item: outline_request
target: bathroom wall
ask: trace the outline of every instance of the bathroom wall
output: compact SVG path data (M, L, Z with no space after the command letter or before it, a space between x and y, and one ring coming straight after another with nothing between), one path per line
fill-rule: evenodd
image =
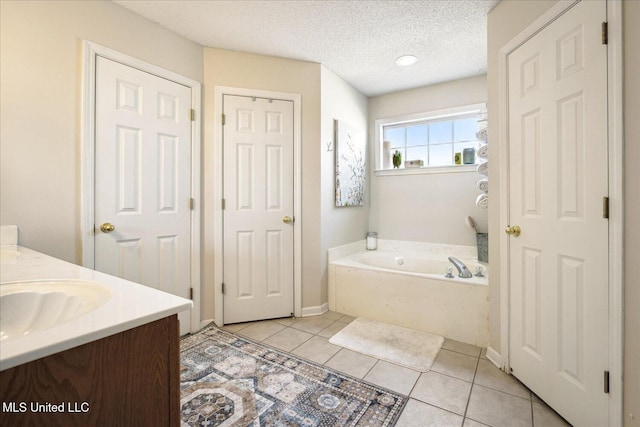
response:
M624 93L624 156L625 160L624 181L624 290L625 306L616 308L624 311L624 397L623 422L626 427L636 427L640 426L640 340L640 265L640 225L637 220L640 216L640 192L638 185L640 178L640 123L637 119L640 115L640 77L637 71L640 67L640 50L636 48L640 37L640 29L635 24L640 21L640 1L623 1ZM498 131L498 125L495 119L497 112L496 107L499 101L498 54L501 48L557 2L555 1L530 1L524 2L502 1L488 15L488 63L489 135L494 141ZM491 279L490 298L490 346L500 353L505 343L501 343L500 306L501 283L498 275L494 274ZM490 201L489 231L493 233L500 233L499 214L499 197L491 196ZM497 153L495 144L490 146L490 159L497 159L491 163L490 176L498 175ZM489 263L493 272L499 271L501 261L494 256ZM490 251L497 254L500 249L498 239L490 240ZM492 185L497 187L498 183L492 179Z
M362 94L326 67L322 66L321 71L321 143L319 149L319 156L321 163L321 223L320 262L322 274L321 302L327 302L327 249L363 239L368 229L370 194L367 190L365 197L365 205L360 207L335 207L335 155L334 124L335 119L343 121L353 127L362 131L363 137L367 138L367 104L368 98ZM371 173L367 172L367 186L371 179Z
M80 125L82 69L81 64L82 40L86 39L200 81L203 76L202 47L183 38L109 1L0 1L0 224L17 224L20 228L20 242L25 246L74 263L81 263L80 218L80 159L81 154Z
M302 308L319 307L327 298L322 299L321 272L320 230L321 219L320 215L321 169L319 154L320 148L321 68L320 64L212 48L204 48L204 133L203 152L204 174L203 180L204 188L203 272L202 319L212 319L214 315L214 254L213 238L214 234L213 213L219 201L213 199L213 189L219 177L219 171L214 170L213 146L216 136L214 127L221 113L214 110L216 86L223 86L302 94L302 215L297 217L302 221Z
M487 232L487 210L476 207L475 200L479 193L476 188L476 182L482 177L475 171L470 172L442 173L411 175L376 176L371 172L371 201L370 230L378 232L380 238L395 240L404 240L466 245L476 245L474 231L465 225L465 218L470 215L477 221L479 232ZM373 170L374 161L375 120L385 118L486 102L486 75L373 97L369 101L369 131L370 151L369 160Z

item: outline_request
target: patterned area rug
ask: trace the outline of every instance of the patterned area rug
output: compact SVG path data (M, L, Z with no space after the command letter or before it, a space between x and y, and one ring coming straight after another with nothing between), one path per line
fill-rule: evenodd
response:
M394 426L407 401L407 397L342 374L284 352L221 330L211 325L200 332L181 340L181 413L183 426L319 426Z

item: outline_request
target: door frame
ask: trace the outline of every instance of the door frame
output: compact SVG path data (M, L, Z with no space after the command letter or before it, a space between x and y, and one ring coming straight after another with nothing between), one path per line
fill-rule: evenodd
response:
M609 145L608 149L609 187L609 281L609 367L610 371L609 426L621 426L623 419L623 384L622 380L623 366L624 313L623 260L623 164L623 119L622 2L618 1L606 0L606 10L608 26L607 73L608 101L608 129ZM581 0L561 0L508 43L499 52L499 102L498 121L500 194L499 221L500 266L500 354L494 354L491 360L505 371L510 372L509 356L510 346L510 272L508 263L510 247L509 236L501 232L509 223L509 181L508 96L508 55L535 35Z
M224 95L229 95L277 99L293 102L294 124L293 140L294 157L293 177L294 185L294 249L294 290L294 317L300 317L302 310L302 275L301 271L302 261L302 251L301 232L302 228L301 191L301 149L302 145L301 128L301 95L290 93L223 86L215 86L214 105L215 116L214 129L215 135L214 144L214 178L215 182L213 191L214 209L213 215L214 226L214 323L218 326L224 326L224 311L222 286L224 269L223 264L223 235L224 234L222 200L224 192L223 181L224 168L223 155L223 127L222 123L223 101Z
M82 51L82 100L81 123L81 227L82 265L94 270L95 262L95 154L95 86L96 58L100 56L122 64L185 86L191 89L191 107L195 112L191 125L191 197L194 201L194 207L191 211L190 219L191 227L191 261L190 272L193 308L191 310L191 333L197 332L200 328L201 271L200 230L201 188L201 108L201 84L194 80L157 66L129 56L93 42L83 40Z

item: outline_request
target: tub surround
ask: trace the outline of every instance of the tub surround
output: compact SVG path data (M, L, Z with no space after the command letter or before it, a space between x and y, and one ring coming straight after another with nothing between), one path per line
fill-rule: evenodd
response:
M488 322L489 300L488 277L478 278L463 279L456 277L450 279L444 278L449 255L462 259L473 273L478 260L475 246L445 245L428 243L379 240L377 251L366 251L365 240L356 242L329 250L329 309L349 315L368 318L410 328L438 334L451 339L483 347L487 346L489 337ZM391 268L392 264L403 260L408 264L422 258L427 269L436 268L431 273L406 271ZM374 266L377 262L379 257L382 265Z
M126 331L176 314L192 307L192 301L106 274L69 263L20 246L8 244L1 247L2 252L0 274L0 286L15 282L57 280L76 280L97 282L110 289L111 295L109 300L94 310L57 326L2 340L0 344L0 372L4 370Z

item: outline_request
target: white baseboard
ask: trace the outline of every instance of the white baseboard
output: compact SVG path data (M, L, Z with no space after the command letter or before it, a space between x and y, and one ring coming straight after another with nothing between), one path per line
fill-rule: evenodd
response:
M305 317L321 315L328 311L328 303L325 303L320 306L309 307L305 307L302 309L302 313L301 317ZM215 319L205 319L200 322L200 329L201 329L207 326L211 323L215 323ZM219 327L221 325L215 325Z
M501 355L491 347L487 347L487 349L486 356L488 360L492 362L495 366L504 371L505 367L505 364L503 359Z
M301 313L301 317L304 317L315 316L323 314L328 311L328 303L325 303L320 306L307 307L303 307Z

